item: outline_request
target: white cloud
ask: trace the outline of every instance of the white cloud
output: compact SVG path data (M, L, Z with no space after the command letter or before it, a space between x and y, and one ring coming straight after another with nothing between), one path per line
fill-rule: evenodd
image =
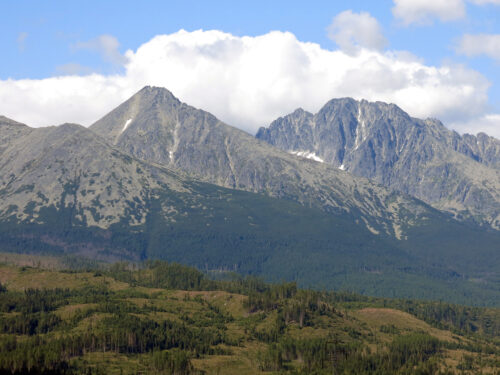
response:
M428 24L432 23L434 19L438 19L444 22L451 21L464 18L466 14L464 0L393 0L395 6L392 9L393 15L405 25L416 24Z
M240 37L218 31L201 31L187 32L182 30L176 33L157 36L134 51L128 51L124 74L107 76L95 74L84 76L66 76L37 80L12 80L0 81L0 114L37 126L69 122L77 122L88 126L145 85L165 86L182 100L192 105L210 111L225 122L253 133L260 127L299 107L315 112L330 98L348 96L396 103L413 116L439 118L445 122L465 121L482 116L488 103L487 91L490 83L478 72L461 66L427 66L410 54L403 52L382 52L360 48L357 54L351 55L339 50L332 51L321 48L318 44L301 42L289 32L274 32L254 37Z
M20 51L24 51L25 47L25 42L29 34L26 32L22 32L20 33L19 33L16 40L18 47L18 48Z
M120 44L117 39L117 38L111 35L106 35L106 34L85 42L79 42L73 45L73 48L78 50L80 49L93 51L98 53L102 56L105 61L118 65L124 65L127 61L126 57L119 52L119 48Z
M458 44L456 48L457 53L463 54L470 57L474 56L485 55L496 60L500 61L500 34L477 34L473 35L469 34L465 34L461 39Z
M489 4L500 5L500 0L468 0L471 2L478 5L484 5Z
M328 35L342 50L348 53L354 53L362 47L370 49L381 50L387 45L387 40L384 36L378 21L367 12L353 13L350 9L339 14L333 19L332 23L328 28Z
M450 127L462 133L471 133L472 128L474 134L482 132L500 139L500 114L487 114L464 122L457 122L450 124Z
M0 81L0 113L18 121L34 126L41 126L56 125L67 122L89 125L120 103L125 96L133 94L134 90L129 87L130 83L123 77L115 76L106 77L96 74L85 76L67 76L50 78L39 80L12 80Z

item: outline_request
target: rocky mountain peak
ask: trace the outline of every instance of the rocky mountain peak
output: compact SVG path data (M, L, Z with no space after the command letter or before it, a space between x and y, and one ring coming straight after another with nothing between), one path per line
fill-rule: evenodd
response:
M219 122L215 117L208 113L183 103L169 91L163 88L146 86L128 100L94 124L90 128L109 142L129 153L142 159L161 164L172 166L176 158L176 152L186 141L190 146L193 142L198 142L200 137L207 134L207 130ZM183 136L190 138L183 141Z
M399 117L407 119L411 117L399 107L392 103L387 103L378 101L376 102L370 102L364 99L358 101L352 98L347 97L345 98L340 98L332 99L325 104L318 112L318 116L328 114L330 115L325 117L330 117L334 115L344 114L348 112L356 118L358 122L361 122L361 117L366 116L375 119L380 117L391 118Z
M500 228L500 141L488 136L461 136L456 132L448 129L437 119L419 120L410 116L396 105L379 102L357 101L351 98L331 99L317 113L306 118L293 113L272 122L269 127L260 129L256 137L289 152L308 152L337 167L358 176L368 177L385 186L414 196L438 208L452 212L455 216L486 222L496 228Z
M314 115L301 109L281 119L284 124L305 123L310 127L310 144L303 145L305 137L293 137L288 140L296 153L284 152L263 142L240 130L225 124L209 113L179 102L168 101L164 104L156 106L151 103L165 95L169 96L168 91L151 88L146 88L91 126L92 130L125 152L146 161L169 167L216 185L267 194L274 197L287 198L328 211L343 212L361 212L368 217L385 217L370 226L376 232L392 232L385 224L385 219L403 207L420 207L416 210L409 208L413 213L423 208L404 196L390 209L384 205L392 203L388 197L391 193L370 182L339 171L336 167L323 164L321 158L316 153L304 152L317 144L313 136L319 129L312 130ZM331 106L345 104L353 108L350 120L355 125L359 104L355 100L347 98L341 101L332 101ZM350 143L355 144L355 130L354 126L350 131ZM379 194L378 203L373 205L373 194ZM298 126L293 132L302 135ZM137 105L147 99L149 104ZM391 214L387 215L386 210L391 210Z
M109 114L102 119L91 126L93 130L106 138L111 138L116 145L122 136L130 132L133 128L137 129L138 124L145 126L152 123L157 123L163 116L165 112L172 112L177 110L182 104L168 89L158 87L146 86L139 91Z
M161 87L151 86L145 86L130 99L137 100L141 100L142 104L148 106L171 105L175 104L177 105L182 103L167 89Z

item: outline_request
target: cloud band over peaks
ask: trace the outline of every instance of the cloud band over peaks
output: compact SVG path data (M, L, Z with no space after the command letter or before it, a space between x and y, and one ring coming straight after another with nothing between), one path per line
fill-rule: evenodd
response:
M216 30L208 31L199 30L191 32L181 30L173 34L157 36L142 45L135 51L127 50L123 74L109 75L92 74L81 76L68 75L37 80L0 80L0 113L36 127L74 121L88 126L145 85L164 86L183 101L211 112L227 123L253 133L259 127L299 107L315 112L330 98L350 96L359 99L378 100L396 103L413 116L441 118L444 122L470 119L484 115L489 83L480 73L461 66L428 66L407 52L390 51L386 52L360 45L356 55L340 50L327 50L318 44L299 41L292 33L275 31L259 36L236 36Z

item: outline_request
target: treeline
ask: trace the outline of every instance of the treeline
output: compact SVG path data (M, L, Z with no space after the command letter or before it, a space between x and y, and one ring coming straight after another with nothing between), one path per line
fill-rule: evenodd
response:
M444 329L449 329L458 333L472 334L473 333L480 333L492 337L498 337L500 334L500 311L492 309L462 306L441 302L421 302L409 300L397 300L389 302L392 306L407 312L423 320L436 327Z
M195 268L179 264L156 260L145 262L139 266L135 264L126 262L116 263L108 267L97 270L95 275L105 275L130 284L132 286L137 286L178 290L197 291L213 291L218 290L247 295L257 303L264 304L259 308L266 309L266 304L273 305L276 301L293 297L298 290L296 282L276 284L267 283L261 279L253 276L242 277L236 274L232 274L229 280L211 280L203 273Z
M223 290L229 292L243 294L249 297L247 306L250 312L259 310L268 311L277 307L285 299L294 297L298 290L297 283L269 284L258 278L250 276L245 278L233 273L231 280L220 280L216 281L208 278L203 273L192 267L160 261L146 261L141 268L127 263L117 263L108 268L105 273L114 278L136 285L159 288L190 290ZM313 300L322 300L332 305L348 303L349 304L363 303L402 310L438 328L452 330L457 333L466 334L480 333L492 337L500 336L500 311L492 309L464 306L442 302L379 298L365 296L354 293L340 291L332 292L318 292L301 290L301 295Z
M213 290L217 289L217 283L206 278L203 273L192 267L186 266L176 263L169 263L161 261L146 261L139 268L137 265L126 262L117 263L96 272L99 274L104 274L117 280L129 283L132 286L140 286L154 288L189 290Z
M389 299L365 296L349 292L326 292L324 298L331 303L336 304L343 304L351 307L374 306L392 308L407 312L437 328L450 330L459 334L481 334L491 338L500 336L500 309L481 307L465 306L438 301L425 301L406 299Z
M296 373L303 374L329 374L333 373L362 375L367 374L443 374L453 374L445 370L440 370L440 364L442 345L438 340L426 334L415 333L398 337L382 351L372 354L369 349L359 344L345 344L334 338L324 339L324 338L300 340L286 338L270 345L268 350L259 354L259 366L262 371L283 371L292 369L291 362L299 359L302 364Z

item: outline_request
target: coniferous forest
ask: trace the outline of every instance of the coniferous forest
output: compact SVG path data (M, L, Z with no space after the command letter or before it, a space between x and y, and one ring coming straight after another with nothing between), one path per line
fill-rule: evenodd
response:
M330 292L299 289L295 283L268 284L257 278L224 273L207 275L191 267L158 261L140 264L120 263L102 265L73 261L61 267L0 265L0 374L254 374L258 373L325 374L500 374L500 309L468 307L439 302L368 297L346 292Z

